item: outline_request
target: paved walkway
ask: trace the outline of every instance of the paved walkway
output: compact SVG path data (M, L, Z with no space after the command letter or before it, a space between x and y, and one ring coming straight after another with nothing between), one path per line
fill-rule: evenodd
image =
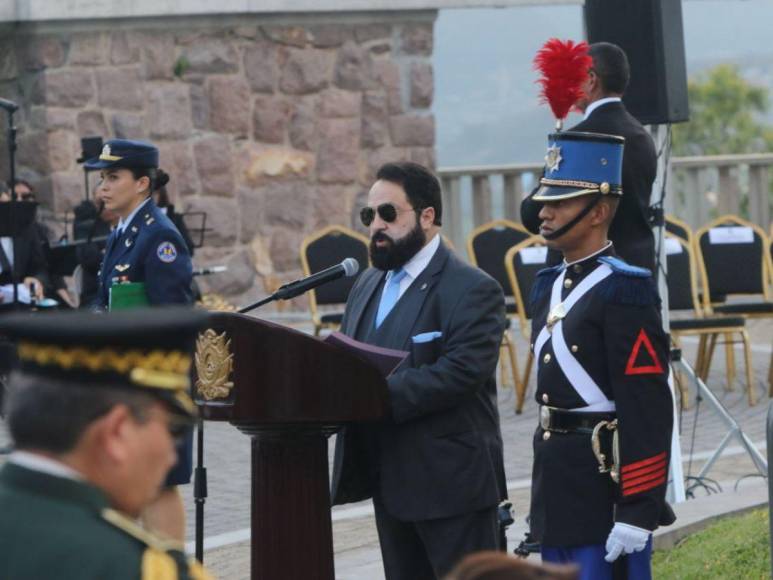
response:
M206 506L206 565L220 577L235 580L249 577L250 447L249 438L227 424L207 423L205 457L208 470L209 496ZM724 353L718 350L708 385L764 454L765 420L767 409L767 379L773 333L773 321L756 320L749 323L753 346L752 355L756 390L760 401L754 408L748 405L744 391L741 353L737 351L736 362L738 369L735 389L727 392L724 387ZM537 405L529 397L523 415L513 413L514 398L511 385L500 390L499 404L505 448L506 470L518 522L510 528L508 535L512 547L522 538L525 528L523 521L528 509L530 472L532 459L531 436L537 423ZM336 577L343 580L378 579L383 577L376 533L369 501L364 503L338 507L333 509ZM715 414L704 404L695 406L695 393L691 391L692 407L681 414L681 436L685 473L696 474L701 465L721 441L725 430ZM737 480L755 472L753 464L734 441L708 475L722 484L723 489L731 491ZM192 486L185 486L184 491L189 518L188 537L193 538L193 511ZM684 341L687 360L694 360L696 341ZM526 352L526 341L517 333L516 342L520 361ZM740 489L754 484L758 477L741 480ZM0 447L7 441L5 433L0 432ZM308 330L308 324L293 325ZM708 498L705 505L714 504L713 498ZM533 393L533 375L529 392ZM332 437L329 448L332 456ZM691 448L693 461L689 462ZM699 496L705 491L697 490Z

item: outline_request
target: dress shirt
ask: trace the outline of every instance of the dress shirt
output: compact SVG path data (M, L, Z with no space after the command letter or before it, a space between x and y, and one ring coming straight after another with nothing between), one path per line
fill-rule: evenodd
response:
M602 106L608 103L621 102L621 98L617 97L609 97L600 99L589 104L586 108L584 112L584 120L587 120L593 111Z
M428 265L438 248L440 243L440 234L438 233L402 267L407 275L401 280L399 290L398 300L410 286L415 279L419 276ZM385 289L393 274L394 270L390 270L387 275L384 287Z

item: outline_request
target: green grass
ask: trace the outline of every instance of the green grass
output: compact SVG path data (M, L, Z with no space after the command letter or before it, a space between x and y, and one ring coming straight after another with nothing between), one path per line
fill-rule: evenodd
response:
M654 552L653 560L653 578L658 579L699 580L714 579L770 579L771 574L768 511L766 507L743 515L724 519L695 534L686 538L671 550Z

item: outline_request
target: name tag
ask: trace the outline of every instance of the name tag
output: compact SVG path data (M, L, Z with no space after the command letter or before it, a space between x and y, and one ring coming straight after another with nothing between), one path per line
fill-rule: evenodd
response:
M666 237L665 240L665 249L666 255L672 255L681 254L683 251L683 247L681 243L676 238Z
M718 227L709 229L709 239L710 243L715 245L724 244L729 244L754 243L754 233L752 228L744 226L732 226L730 227Z
M518 253L523 264L546 264L548 247L529 247L520 250Z

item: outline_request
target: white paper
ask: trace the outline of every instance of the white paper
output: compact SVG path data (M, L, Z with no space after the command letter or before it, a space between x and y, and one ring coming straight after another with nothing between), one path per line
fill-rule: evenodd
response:
M683 251L683 247L677 238L667 237L665 239L665 249L666 255L670 255L681 254Z
M523 264L542 264L546 263L547 257L547 247L530 247L521 249L518 253L521 258Z
M2 293L2 303L6 304L13 303L13 285L10 284L0 286L0 293ZM29 304L31 300L29 289L24 284L18 284L18 302L20 303Z
M752 228L744 226L732 226L730 227L718 227L709 229L709 240L711 244L729 244L754 243L754 233Z

